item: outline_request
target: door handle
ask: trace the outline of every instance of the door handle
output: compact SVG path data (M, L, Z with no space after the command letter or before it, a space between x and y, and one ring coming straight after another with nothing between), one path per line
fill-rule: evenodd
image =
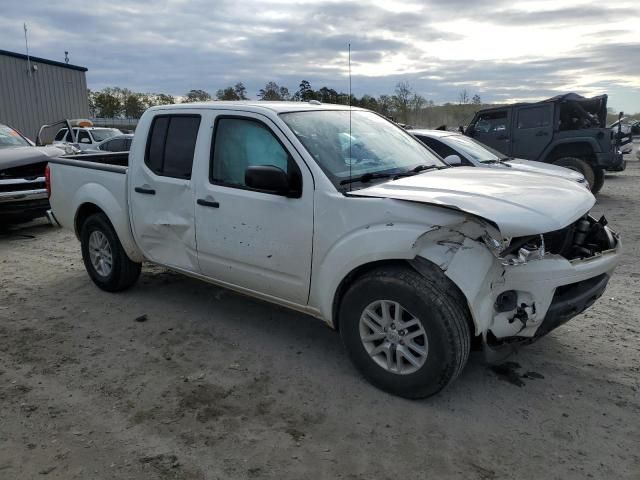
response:
M215 208L219 208L219 202L206 200L204 199L197 199L197 204L203 206L204 206Z
M544 131L539 131L534 135L537 136L547 136L548 134L548 132Z
M135 187L134 190L138 193L151 195L155 195L156 191L153 189L146 188L142 187Z

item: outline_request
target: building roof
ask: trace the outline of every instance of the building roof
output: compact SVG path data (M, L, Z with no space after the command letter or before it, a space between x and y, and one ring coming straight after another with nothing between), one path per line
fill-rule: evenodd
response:
M65 63L32 56L31 55L28 57L31 62L51 65L63 68L66 68L79 71L85 72L89 69L79 66ZM20 59L27 60L27 55L0 49L0 55L12 57Z

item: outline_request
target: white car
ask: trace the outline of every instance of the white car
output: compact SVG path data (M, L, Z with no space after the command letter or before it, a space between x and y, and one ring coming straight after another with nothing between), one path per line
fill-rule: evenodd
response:
M124 290L137 282L143 260L317 317L339 331L353 364L376 386L398 395L415 398L435 394L455 379L465 366L473 338L483 343L488 352L535 340L589 307L602 295L620 257L620 241L603 218L596 220L588 214L596 199L581 185L563 178L522 171L449 166L406 131L374 112L346 106L296 102L215 102L152 107L140 120L129 154L86 155L50 161L48 178L54 219L78 235L87 272L97 286L108 291Z
M53 143L54 145L61 144L72 144L83 151L91 150L95 150L100 143L114 136L123 134L121 131L115 128L91 127L71 127L77 143L73 143L73 138L66 127L61 129L55 135Z
M120 134L108 138L105 140L95 145L93 149L85 151L88 153L113 152L129 152L134 134Z
M515 171L523 171L544 174L564 178L578 183L588 189L588 182L581 173L561 166L540 162L509 157L474 139L455 132L423 129L416 129L408 131L453 166L468 166L507 169Z

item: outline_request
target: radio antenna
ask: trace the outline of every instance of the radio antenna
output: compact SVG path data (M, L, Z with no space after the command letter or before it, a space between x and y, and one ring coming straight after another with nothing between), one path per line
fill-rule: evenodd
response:
M349 86L349 97L348 101L349 109L349 181L349 191L353 190L352 189L352 164L353 162L352 153L351 118L352 107L351 106L352 97L352 93L351 60L351 46L349 42L348 47L348 64Z

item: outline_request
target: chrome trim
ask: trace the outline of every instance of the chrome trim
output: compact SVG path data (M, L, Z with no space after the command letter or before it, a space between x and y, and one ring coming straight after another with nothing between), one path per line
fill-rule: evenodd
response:
M10 192L0 192L0 203L10 203L16 201L24 201L46 199L47 197L47 193L46 189L37 189L33 190L29 190Z

